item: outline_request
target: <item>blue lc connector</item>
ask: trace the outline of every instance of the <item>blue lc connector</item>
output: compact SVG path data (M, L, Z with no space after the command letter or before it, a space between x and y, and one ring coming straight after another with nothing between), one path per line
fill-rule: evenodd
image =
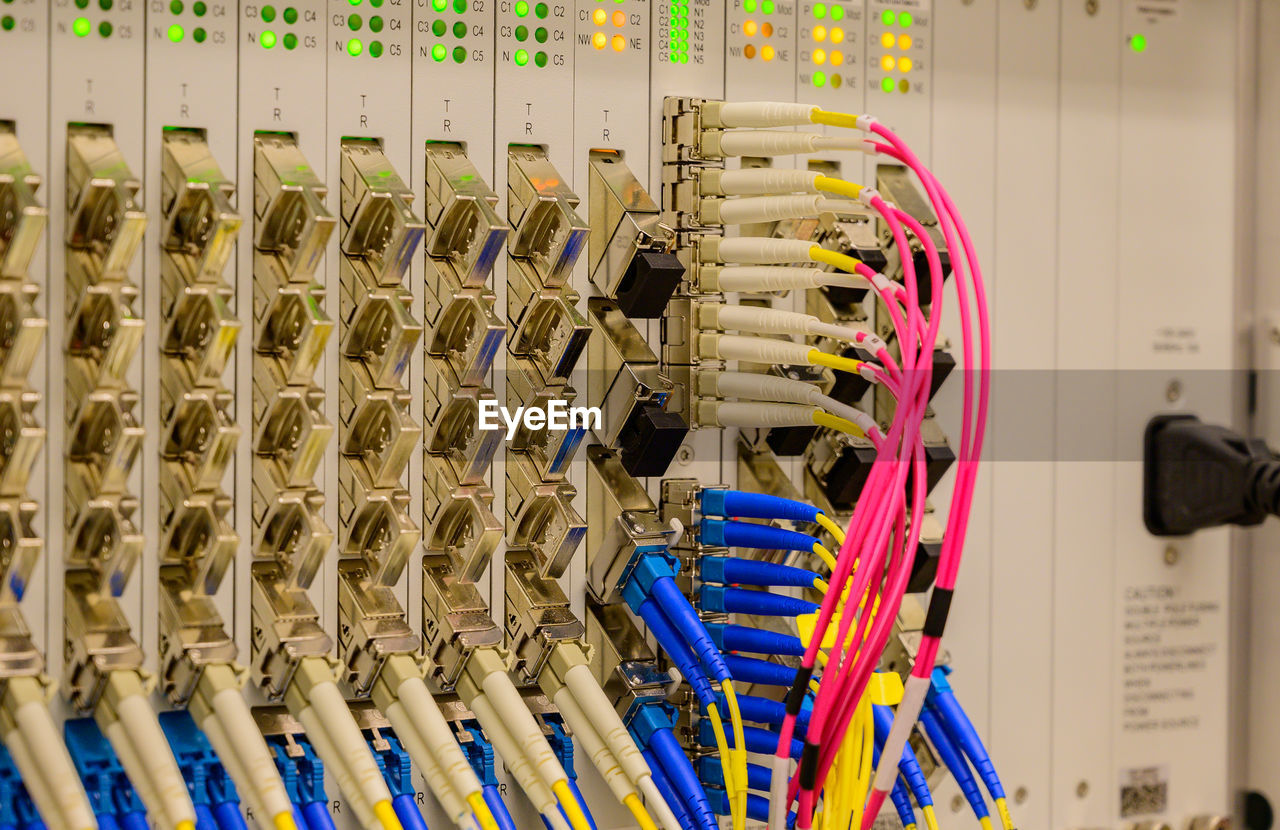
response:
M498 787L495 770L495 755L491 744L476 720L465 720L461 725L469 740L461 740L460 744L469 763L482 785L482 795L496 822L501 830L517 830L514 821Z
M364 735L373 755L381 770L392 797L392 807L405 830L429 830L417 804L412 778L412 764L409 754L391 728L377 730L365 730Z
M779 735L775 732L755 726L745 726L743 730L746 751L753 754L772 755L776 753ZM701 746L713 749L717 746L714 734L709 720L704 718L699 721L698 740ZM791 744L791 757L799 760L804 746L803 741L793 738ZM727 735L729 748L737 749L734 737L731 733Z
M693 826L702 830L716 830L717 822L709 801L689 759L674 734L675 710L664 702L653 702L632 707L624 720L633 738L645 754L662 770L673 793L680 801Z
M961 706L949 683L950 667L938 667L933 670L931 677L932 685L926 700L926 705L934 709L952 742L960 748L967 757L993 800L1005 799L1005 792L992 760L976 729Z
M917 803L922 807L933 805L932 794L918 760L909 743L904 748L899 764L900 772ZM875 731L875 746L882 749L891 729L894 713L892 707L881 705L872 705Z
M714 518L703 518L700 523L700 540L703 545L717 547L746 548L806 552L812 552L819 540L814 536L772 526Z
M780 664L745 656L730 654L723 658L735 683L790 687L795 683L796 670Z
M919 722L931 744L955 780L962 794L978 819L989 817L990 813L984 800L978 783L958 746L953 742L947 733L936 710L926 703L920 713Z
M248 830L240 809L240 801L232 780L207 740L187 711L171 711L158 714L158 720L182 774L197 815L197 830L205 830L205 826L219 830Z
M0 830L44 830L45 826L34 803L24 785L7 749L0 743Z
M802 656L805 652L804 644L798 637L757 628L727 623L715 623L707 622L706 628L721 651L787 656Z
M711 488L700 491L700 509L703 515L711 517L771 519L813 523L822 511L809 504L773 495L718 488Z
M144 806L134 791L113 749L92 717L67 720L64 725L64 736L69 754L83 783L101 830L150 830Z
M328 808L328 798L324 786L324 767L304 734L288 735L269 735L264 738L273 755L291 801L295 806L295 822L302 819L298 827L305 827L309 830L336 830Z
M700 605L703 611L713 613L737 613L761 616L795 617L816 612L820 609L817 604L789 596L768 592L721 585L705 584L699 589Z

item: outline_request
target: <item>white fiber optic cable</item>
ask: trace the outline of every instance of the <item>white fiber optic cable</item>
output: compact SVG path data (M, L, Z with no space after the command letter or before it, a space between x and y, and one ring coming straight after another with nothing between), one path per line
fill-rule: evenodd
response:
M822 287L869 288L869 283L862 277L839 272L831 272L809 267L781 266L736 266L732 267L709 267L702 270L700 276L704 290L726 292L760 292L818 288Z
M811 251L815 247L813 243L801 240L764 237L737 237L727 238L711 237L702 241L698 251L703 263L726 263L750 265L788 265L812 261Z
M705 357L730 361L736 360L756 363L790 365L809 365L812 352L816 351L812 346L787 340L739 335L710 333L699 334L699 352Z
M63 807L52 793L44 770L41 769L29 742L15 728L5 740L5 744L25 787L41 818L47 826L57 827L61 821L68 821L67 828L96 828L96 821L90 812L88 823L70 824L68 818L63 816Z
M38 804L47 824L62 825L70 830L81 830L94 827L96 822L87 796L45 701L44 686L35 677L13 677L7 683L6 698L15 704L12 715L16 727L3 738L6 745L22 744L18 752L31 760L25 766L10 749L23 781L38 778L51 800L49 814Z
M542 732L540 727L507 674L503 671L491 673L485 677L482 686L486 699L500 717L527 757L534 765L541 779L554 791L558 782L567 780L567 776Z
M232 748L227 736L216 716L210 715L202 721L197 721L198 728L203 732L221 763L235 784L237 791L254 815L271 817L276 830L281 830L276 814L265 806L258 788L247 784L241 785L241 781L252 783L252 779L248 777L240 760ZM292 822L292 812L288 817Z
M706 168L699 173L699 191L702 196L762 196L791 193L817 193L817 182L821 174L805 170L767 167L734 169Z
M259 803L259 809L275 823L284 816L292 820L292 804L273 757L254 720L231 666L206 666L201 678L197 692L216 689L211 695L199 694L190 707L195 715L201 716L201 726L206 732L215 731L225 740L225 749L214 748L226 765L226 756L234 757L240 776L233 775L233 780L241 793L252 793Z
M569 825L559 811L556 797L550 788L541 778L513 735L508 731L503 720L484 694L479 694L468 705L476 715L485 733L519 785L539 812L543 815L554 830L569 830Z
M124 764L126 754L132 758L135 766L132 774L125 768L132 783L136 774L145 779L158 807L171 826L182 828L185 822L195 823L195 812L184 779L147 698L139 688L139 693L121 696L114 704L115 719L107 736Z
M131 785L143 805L152 825L160 828L176 826L176 822L170 819L164 805L159 799L120 721L114 720L101 729L120 762Z
M870 415L825 395L818 387L805 381L760 373L704 371L699 373L699 393L710 396L785 403L806 404L822 408L834 415L852 422L867 431L877 426Z
M870 352L877 353L887 346L882 339L872 333L834 324L825 323L815 316L803 313L767 307L712 303L699 304L698 324L704 328L750 332L757 334L794 334L808 336L826 337L861 346Z
M756 101L752 102L707 102L703 104L703 122L705 126L732 128L797 126L812 124L815 113L819 112L819 107L814 105L786 102Z
M453 736L453 733L422 679L415 676L404 680L397 690L397 697L416 730L423 739L425 745L448 778L454 790L464 799L472 794L482 794L482 785Z
M478 822L473 817L470 809L451 783L422 739L411 718L407 715L401 702L397 700L385 708L384 712L412 760L418 766L429 786L444 810L460 830L478 830Z
M746 402L726 402L701 400L697 405L699 423L741 428L763 428L811 426L815 423L815 415L823 411L817 407L797 404Z
M305 732L326 770L332 772L339 787L360 824L367 830L375 830L378 826L378 822L373 813L372 806L356 783L346 758L341 754L332 741L330 735L326 730L324 721L314 708L309 706L302 709L295 715Z
M699 221L706 225L731 225L780 221L793 218L816 217L823 213L833 213L841 215L866 214L866 209L857 202L814 194L800 195L786 195L752 196L728 199L704 198L699 205Z
M699 139L699 150L704 157L768 156L791 155L833 150L854 151L873 153L874 149L862 137L826 136L814 133L772 131L768 130L704 131Z
M613 752L606 744L591 721L579 706L568 686L562 686L552 699L573 735L600 774L619 803L624 805L626 797L639 794Z
M354 784L371 806L379 824L388 829L400 830L400 824L394 812L388 787L370 749L353 718L345 700L335 682L316 683L311 689L309 697L310 707L318 717L335 749L344 759Z

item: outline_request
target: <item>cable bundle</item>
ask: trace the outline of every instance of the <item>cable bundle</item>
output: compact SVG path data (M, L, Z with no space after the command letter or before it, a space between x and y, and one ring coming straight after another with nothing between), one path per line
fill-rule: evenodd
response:
M795 266L803 262L863 279L882 304L898 342L897 356L875 335L789 311L697 303L698 346L704 359L822 365L880 384L897 401L892 421L883 431L858 422L821 395L779 382L756 382L728 373L707 381L705 395L739 398L736 403L701 400L697 413L707 423L731 427L815 424L864 433L877 452L846 532L821 522L841 545L835 558L812 547L831 571L829 583L811 582L823 599L803 627L804 653L792 680L776 742L770 786L769 826L785 828L793 804L797 829L809 830L821 810L821 826L869 828L898 781L898 760L932 686L931 677L952 598L972 502L988 407L991 346L985 287L972 240L950 196L902 139L871 117L834 113L801 104L705 102L701 106L701 158L729 157L746 151L770 156L846 145L903 165L916 175L935 214L955 278L963 375L963 410L957 472L934 588L915 661L891 725L878 742L869 691L910 580L928 492L925 448L921 432L932 390L933 363L942 315L945 266L937 244L918 220L867 187L803 171L705 169L697 173L703 197L715 197L699 216L728 225L737 219L863 209L883 221L900 255L902 283L895 283L856 258L796 239L705 236L698 246L698 262L713 269L719 286L812 288L836 281L805 277ZM738 586L712 584L702 587L703 608L763 614L804 614L800 601L765 600ZM774 506L724 495L719 504L704 505L704 516L819 521L822 515L772 515ZM741 540L735 522L712 523L705 543L805 551L797 540ZM816 337L852 344L867 360L840 358L776 337L780 334ZM806 133L770 132L767 127L816 126L860 131L865 140L853 142ZM847 784L869 773L875 745L889 762L878 766L867 798L849 793ZM792 774L791 747L802 707L811 707L799 765ZM802 575L760 574L764 584L804 584ZM722 563L710 565L711 576L732 582ZM742 672L764 674L753 662L744 662ZM927 280L917 280L918 263L928 268Z

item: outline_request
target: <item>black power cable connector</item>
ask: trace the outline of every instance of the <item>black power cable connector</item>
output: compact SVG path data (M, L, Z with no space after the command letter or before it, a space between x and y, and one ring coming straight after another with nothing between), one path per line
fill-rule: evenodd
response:
M1224 427L1205 424L1193 415L1159 415L1148 422L1144 439L1144 477L1143 516L1147 529L1156 536L1179 536L1222 525L1250 526L1260 524L1268 515L1280 515L1280 457L1271 452L1260 439L1250 439Z

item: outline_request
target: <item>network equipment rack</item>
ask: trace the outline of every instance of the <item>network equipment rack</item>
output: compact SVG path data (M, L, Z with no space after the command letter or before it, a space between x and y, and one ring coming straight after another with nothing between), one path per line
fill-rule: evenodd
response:
M1208 279L1186 242L1242 276L1252 256L1245 220L1257 35L1259 2L1098 0L0 0L0 734L0 824L36 828L535 827L954 826L1218 830L1251 775L1240 767L1241 592L1238 547L1221 531L1163 542L1142 529L1137 444L1150 414L1175 407L1238 423L1248 401L1233 371L1251 366L1237 336L1252 289L1246 276Z

